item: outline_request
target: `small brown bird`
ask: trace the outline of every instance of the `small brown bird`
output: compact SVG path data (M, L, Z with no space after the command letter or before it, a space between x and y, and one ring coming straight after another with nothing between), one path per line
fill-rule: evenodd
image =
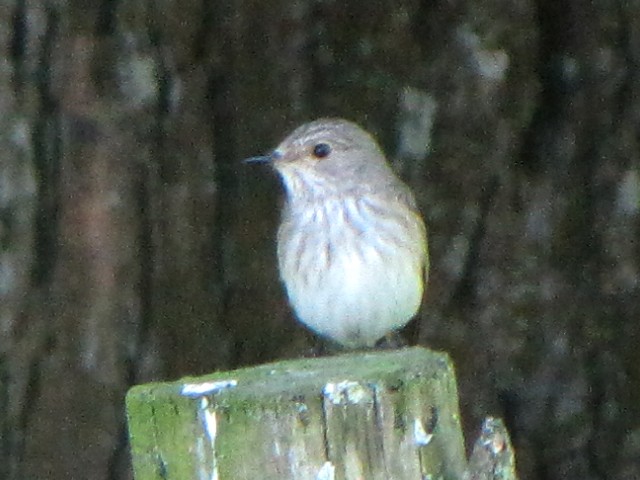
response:
M280 274L286 288L289 300L299 320L315 332L348 348L370 347L388 333L404 326L416 313L420 305L429 269L426 230L410 189L394 174L374 138L354 123L340 119L321 119L300 126L281 142L271 154L247 160L270 163L282 178L286 192L286 201L278 233L277 248Z

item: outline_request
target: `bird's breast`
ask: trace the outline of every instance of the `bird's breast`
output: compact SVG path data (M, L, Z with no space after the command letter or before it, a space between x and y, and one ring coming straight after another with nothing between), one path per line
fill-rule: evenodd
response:
M361 337L369 343L390 330L404 324L415 314L420 302L423 286L421 249L408 246L421 243L421 238L408 238L420 233L400 214L384 214L384 210L371 201L351 198L332 200L298 209L294 204L286 211L278 236L278 256L281 275L291 302L300 320L318 332L330 337Z

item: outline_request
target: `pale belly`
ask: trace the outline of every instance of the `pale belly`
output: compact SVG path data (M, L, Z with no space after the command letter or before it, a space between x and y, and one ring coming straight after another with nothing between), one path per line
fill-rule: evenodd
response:
M377 237L377 248L371 247L372 241L364 241L365 235L334 223L326 229L320 229L310 234L316 234L315 241L311 242L312 248L302 248L298 245L289 245L289 255L279 254L281 275L291 304L299 320L317 333L350 348L371 346L386 334L405 325L416 314L421 302L423 287L424 259L413 249L395 248L383 239ZM287 249L286 245L280 245L282 251Z
M420 305L422 293L422 280L419 273L407 265L376 261L365 264L353 258L344 257L340 261L344 267L335 266L320 274L309 273L309 281L306 285L284 279L291 303L300 321L316 332L346 346L371 346L387 333L403 326L415 315Z

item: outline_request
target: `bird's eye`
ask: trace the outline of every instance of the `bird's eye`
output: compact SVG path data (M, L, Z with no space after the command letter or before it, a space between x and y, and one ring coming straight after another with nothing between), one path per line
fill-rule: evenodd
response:
M327 157L331 152L331 146L325 143L318 143L320 144L316 144L313 150L313 155L317 158L322 158Z

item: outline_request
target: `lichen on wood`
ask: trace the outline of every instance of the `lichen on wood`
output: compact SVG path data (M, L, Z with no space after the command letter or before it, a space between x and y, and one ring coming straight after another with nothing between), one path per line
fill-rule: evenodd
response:
M216 479L312 479L329 476L338 479L383 479L460 478L466 466L453 367L447 355L419 348L405 350L347 354L331 357L287 361L167 383L134 387L127 396L127 404L134 468L137 480L197 478Z

